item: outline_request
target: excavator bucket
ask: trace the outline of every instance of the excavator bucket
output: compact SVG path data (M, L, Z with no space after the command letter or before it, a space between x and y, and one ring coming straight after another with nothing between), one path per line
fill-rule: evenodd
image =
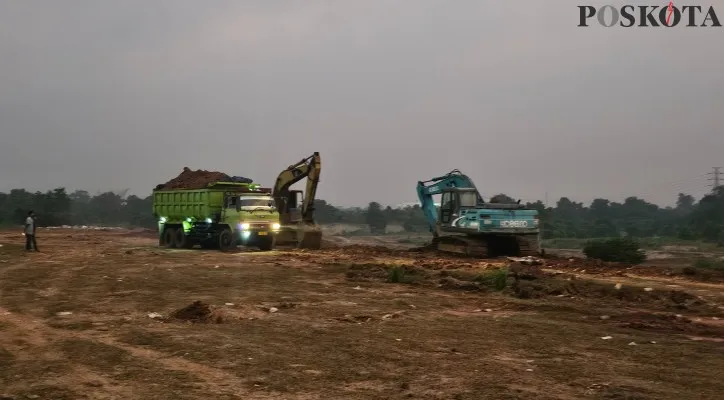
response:
M307 225L302 228L298 231L298 242L297 247L304 249L320 249L322 242L322 232L320 227Z

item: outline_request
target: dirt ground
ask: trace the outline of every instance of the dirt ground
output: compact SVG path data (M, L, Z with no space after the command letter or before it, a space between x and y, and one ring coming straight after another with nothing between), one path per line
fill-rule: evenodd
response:
M632 267L550 257L541 268L510 264L505 260L472 260L383 247L385 239L329 239L345 247L311 251L293 250L220 252L216 251L159 249L155 236L137 232L57 229L38 232L39 253L25 253L21 231L0 232L0 399L583 399L721 399L724 392L724 275L684 273L690 260L670 258Z

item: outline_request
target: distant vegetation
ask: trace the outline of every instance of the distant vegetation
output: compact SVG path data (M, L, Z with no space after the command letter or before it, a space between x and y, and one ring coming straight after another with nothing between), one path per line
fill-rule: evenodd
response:
M691 195L679 194L676 206L663 208L636 197L629 197L622 204L603 199L595 199L588 207L564 197L557 201L555 206L546 208L541 201L527 204L541 212L543 238L562 242L577 241L584 245L587 238L609 238L622 237L639 238L643 247L652 240L662 242L666 238L680 240L693 240L704 241L720 246L724 246L724 187L720 187L697 202ZM0 226L21 225L28 210L34 209L39 217L39 225L101 225L156 228L156 222L151 213L151 197L141 198L136 196L110 192L92 195L84 191L67 192L62 187L52 191L32 193L22 189L16 189L6 193L0 193ZM364 231L382 234L392 224L403 227L405 231L427 233L427 226L420 208L416 206L403 209L393 209L372 201L366 208L343 209L332 205L323 200L317 200L315 204L317 221L323 224L351 224L369 228ZM497 200L511 199L503 194L495 196Z
M597 259L604 261L615 262L621 262L635 264L640 264L646 260L646 256L644 251L640 249L640 244L636 241L627 237L615 238L604 240L591 241L584 247L583 252L588 258Z

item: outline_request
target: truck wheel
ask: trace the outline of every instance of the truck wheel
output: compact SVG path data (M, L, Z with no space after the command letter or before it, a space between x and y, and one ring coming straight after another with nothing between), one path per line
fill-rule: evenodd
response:
M163 237L163 243L166 248L175 248L176 245L175 241L176 229L172 227L168 227L164 230Z
M219 247L221 251L226 251L234 247L235 242L232 231L228 228L224 228L221 232L219 236Z
M260 250L267 251L272 250L274 247L275 241L273 236L268 236L264 238L263 239L259 238L257 244L258 242L258 247Z
M186 235L183 229L177 229L174 239L175 241L175 246L178 248L187 249L191 249L194 244L192 239Z

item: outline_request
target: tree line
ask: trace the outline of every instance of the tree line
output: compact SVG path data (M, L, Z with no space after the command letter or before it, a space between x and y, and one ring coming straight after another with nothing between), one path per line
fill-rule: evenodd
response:
M718 187L698 201L691 195L679 193L675 207L660 207L637 197L629 197L620 203L600 198L587 205L564 197L548 208L542 201L527 203L528 207L537 209L541 216L543 238L582 238L627 236L634 237L650 237L655 236L694 240L702 240L724 244L724 187ZM45 192L32 192L21 189L14 189L7 193L0 193L0 226L20 226L29 210L33 210L39 215L38 226L85 225L156 228L156 221L152 213L152 196L143 198L123 193L107 192L93 195L81 190L68 193L63 187ZM402 226L406 232L427 232L427 224L419 205L396 210L373 201L365 208L340 208L320 199L315 201L316 219L321 224L341 223L366 226L371 233L382 234L392 224ZM504 194L494 196L491 201L512 202L512 198Z

